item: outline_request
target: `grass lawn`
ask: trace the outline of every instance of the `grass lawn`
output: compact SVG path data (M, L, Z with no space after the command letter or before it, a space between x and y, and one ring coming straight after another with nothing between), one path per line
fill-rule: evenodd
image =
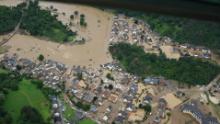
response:
M90 119L83 119L83 120L78 123L81 124L95 124L97 123Z
M27 105L31 106L37 109L46 121L50 116L50 104L49 102L42 92L34 85L30 82L30 80L23 79L20 83L19 86L19 90L15 91L12 91L7 95L6 100L4 106L6 110L10 113L13 118L15 124L19 117L20 111L22 108L23 107Z
M0 73L8 73L8 71L1 68L0 69Z

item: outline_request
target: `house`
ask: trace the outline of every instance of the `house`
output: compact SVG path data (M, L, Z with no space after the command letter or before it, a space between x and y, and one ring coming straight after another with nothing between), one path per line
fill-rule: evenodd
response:
M143 84L150 85L158 85L160 83L160 79L158 78L150 77L146 77L148 78L145 78L143 82L145 83Z
M60 113L54 113L54 118L53 119L55 124L62 124L62 119L60 115Z
M75 116L76 120L81 120L85 117L84 113L80 111L76 111L76 115Z
M76 98L81 99L82 99L83 95L83 92L78 92L75 94Z
M87 84L82 80L81 79L78 83L78 86L81 88L86 88L87 86Z
M166 108L167 102L164 98L160 98L159 101L159 108Z
M103 100L102 97L101 98L100 96L96 98L98 99L94 101L94 104L97 105L102 105Z
M112 106L111 105L107 107L109 108L106 109L107 112L111 112L112 110Z
M6 68L10 70L14 71L18 68L16 68L17 64L17 56L16 55L12 56L5 55L3 58L2 62L1 60L1 65L2 65Z
M161 118L157 116L154 118L154 122L157 124L160 124L161 120Z
M132 101L134 97L133 95L125 95L123 98L123 102L132 102Z
M180 98L185 96L185 93L181 91L177 91L175 94L176 97Z
M97 111L97 107L95 105L91 105L90 110L92 112L96 112Z
M90 103L92 102L95 96L95 94L91 92L86 92L83 94L83 98L82 98L85 102Z
M90 87L91 91L97 91L95 90L99 87L98 86L97 84L92 84Z
M102 92L102 97L104 98L108 98L110 96L110 92L108 90L104 90L106 91Z
M137 121L142 121L144 119L145 115L145 111L142 109L137 109L136 111L132 112L129 113L128 121L134 122Z
M159 102L158 107L158 111L159 115L157 115L161 118L165 118L166 114L167 101L163 98L160 98L158 102Z
M112 102L112 103L116 103L118 99L118 95L114 94L111 94L108 98L108 100Z
M118 115L117 116L114 120L115 123L118 124L122 124L128 117L128 113L125 111L119 111Z
M137 93L138 89L138 85L136 83L132 83L129 90L129 94L131 94L135 95Z
M127 103L126 106L126 110L132 112L130 111L134 111L134 107L135 108L133 104L131 103Z
M104 121L108 121L109 117L108 119L108 116L105 115L103 118Z
M122 116L117 116L114 121L116 124L122 124L124 122L125 118Z
M143 104L151 104L151 103L153 99L151 96L148 95L144 97L143 100Z
M182 110L183 113L189 114L193 117L201 124L220 124L217 119L217 118L209 116L210 115L206 115L201 112L195 103L187 103L183 105L181 110Z

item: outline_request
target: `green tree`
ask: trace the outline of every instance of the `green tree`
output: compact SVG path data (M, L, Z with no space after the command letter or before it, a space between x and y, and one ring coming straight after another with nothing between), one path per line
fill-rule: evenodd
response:
M73 20L74 19L74 15L70 15L70 19Z
M110 74L112 73L107 73L106 78L108 78L110 80L114 81L114 77Z
M74 13L77 17L79 13L78 11L74 11Z
M2 92L0 92L0 105L2 105L4 103L5 99L5 94Z
M41 53L38 57L39 62L40 61L43 61L45 59L43 55Z
M43 118L41 114L34 108L30 106L24 106L21 110L20 114L20 118L19 123L22 124L45 124L45 121L44 123Z
M13 30L14 30L18 23L21 17L21 9L18 8L20 7L12 7L0 6L0 28L1 26L0 30L0 34L7 33Z

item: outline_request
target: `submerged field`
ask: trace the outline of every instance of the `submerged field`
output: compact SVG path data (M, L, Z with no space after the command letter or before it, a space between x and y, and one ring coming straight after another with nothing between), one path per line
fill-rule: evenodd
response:
M41 114L45 121L47 121L50 116L50 106L49 102L42 92L33 84L28 80L24 79L20 82L19 86L19 90L15 91L11 91L7 96L4 105L4 107L9 113L12 116L13 120L13 124L16 124L16 121L18 121L20 114L21 109L25 106L30 106L38 110L40 114ZM0 71L1 73L1 69Z

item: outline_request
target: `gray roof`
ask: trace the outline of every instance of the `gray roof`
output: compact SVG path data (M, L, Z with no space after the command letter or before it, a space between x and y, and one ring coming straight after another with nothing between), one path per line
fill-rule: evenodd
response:
M132 84L131 84L129 92L132 94L136 94L138 90L138 85L134 83Z
M84 92L83 99L83 100L90 103L90 101L91 103L93 99L95 95L95 94L90 92L86 92L85 94Z
M84 118L85 117L83 113L84 112L76 111L76 116L75 116L77 120L80 120Z
M97 111L97 107L95 105L91 105L90 111L95 112Z
M214 117L208 116L202 113L196 105L192 103L187 103L189 104L184 104L182 107L182 111L188 111L194 115L195 116L197 116L195 117L201 121L201 124L220 124L216 118Z
M151 102L153 98L150 96L145 96L144 98L144 102L145 101Z
M159 84L159 80L160 82L159 78L149 77L148 77L144 79L144 83L147 84Z

